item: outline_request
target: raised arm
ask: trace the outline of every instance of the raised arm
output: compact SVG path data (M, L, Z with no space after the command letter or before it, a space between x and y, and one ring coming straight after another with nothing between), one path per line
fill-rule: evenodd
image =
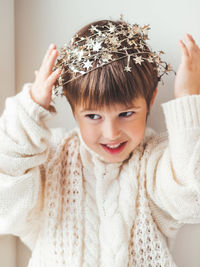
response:
M26 84L21 92L17 95L13 97L7 98L4 111L0 119L0 234L12 234L19 235L26 232L26 228L28 223L28 215L31 210L37 209L34 216L39 216L41 206L42 185L40 167L47 159L49 147L49 140L51 136L50 130L46 127L45 123L46 119L51 118L52 114L49 110L51 98L51 89L59 75L58 71L52 73L51 69L57 55L56 46L52 46L47 52L40 69L37 73L34 84ZM27 226L33 230L33 225ZM38 218L34 218L36 223Z
M168 213L180 223L200 223L200 98L199 94L200 84L200 49L190 35L186 35L185 43L180 41L182 56L181 63L179 67L175 81L175 99L166 103L162 104L165 116L168 133L168 141L163 142L162 138L153 141L149 146L149 159L147 163L147 186L149 194L155 204Z

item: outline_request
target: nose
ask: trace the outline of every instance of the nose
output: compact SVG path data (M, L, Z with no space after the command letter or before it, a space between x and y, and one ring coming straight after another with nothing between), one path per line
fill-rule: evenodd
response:
M108 121L105 121L103 126L102 129L102 133L104 138L107 142L111 142L116 140L120 137L120 133L121 131L119 125L118 126L117 122L110 120L106 120Z

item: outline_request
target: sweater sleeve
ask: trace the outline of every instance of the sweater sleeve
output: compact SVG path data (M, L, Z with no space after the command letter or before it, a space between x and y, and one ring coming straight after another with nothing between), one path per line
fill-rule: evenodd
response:
M34 208L37 209L34 219L35 223L34 227L37 227L39 213L42 203L42 180L40 168L46 160L48 156L48 143L51 136L51 131L46 127L45 122L47 119L51 118L56 111L52 105L51 108L54 112L44 109L32 100L29 93L31 84L25 84L23 90L15 96L6 99L4 111L0 119L0 234L12 234L20 236L25 231L26 227L30 221L28 222L29 215Z
M200 95L194 95L192 96L187 96L167 102L162 105L165 117L168 134L167 140L161 136L157 140L153 140L149 147L147 146L149 156L147 164L147 189L150 196L156 206L174 218L179 224L190 223L200 223Z

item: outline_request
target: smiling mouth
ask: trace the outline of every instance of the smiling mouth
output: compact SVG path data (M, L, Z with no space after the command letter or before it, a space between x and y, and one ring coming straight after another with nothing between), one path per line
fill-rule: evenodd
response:
M110 153L111 154L116 154L121 152L124 148L127 142L126 140L125 142L124 142L117 144L113 145L103 144L100 145L104 148L105 151Z

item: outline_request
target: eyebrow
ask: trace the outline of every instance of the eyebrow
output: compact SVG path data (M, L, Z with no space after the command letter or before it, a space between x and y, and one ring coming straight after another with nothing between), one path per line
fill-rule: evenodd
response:
M137 106L131 105L133 106L128 106L124 109L121 111L125 110L130 109L137 109L141 108L141 106Z
M134 109L139 109L142 107L140 106L128 106L123 109L118 112L123 112L127 110ZM102 110L93 109L95 110L85 109L80 110L81 113L88 112L96 112L97 111L98 112Z

